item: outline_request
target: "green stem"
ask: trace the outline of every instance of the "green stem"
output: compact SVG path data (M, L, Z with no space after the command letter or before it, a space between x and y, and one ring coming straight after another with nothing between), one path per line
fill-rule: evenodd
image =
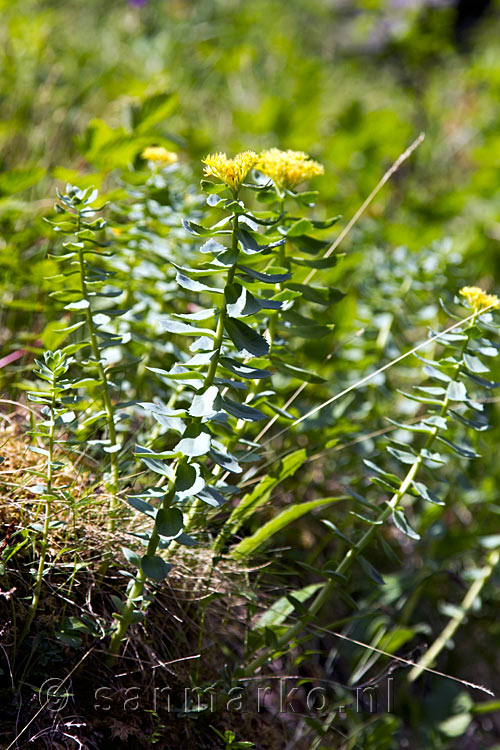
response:
M276 333L278 317L278 311L276 311L270 315L269 324L268 328L270 341L269 354L272 353L273 348L276 337ZM279 265L286 268L286 243L285 243L281 245L280 244L278 252ZM284 213L285 205L285 200L283 196L279 203L279 212L280 214ZM276 291L279 292L282 290L282 286L279 282L276 286Z
M425 653L416 665L409 673L408 678L409 682L415 681L421 674L426 669L431 665L462 623L479 595L483 587L492 574L500 559L500 549L497 548L491 551L487 559L487 563L481 572L480 577L476 578L465 595L457 612L447 624L439 636Z
M124 608L117 618L118 624L111 638L109 652L113 661L119 650L121 644L132 621L136 603L142 598L146 579L145 573L140 568L130 590ZM227 317L226 299L225 294L219 317L213 349L214 353L210 366L203 384L203 391L212 385L215 377L221 353L224 331L224 323ZM147 548L147 555L154 556L157 550L160 538L154 526ZM195 501L186 517L185 529L186 533L194 521L199 505L202 501ZM232 249L237 252L238 246L237 234L238 222L238 216L233 214ZM226 282L226 286L233 282L236 266L236 262L228 271ZM162 508L169 507L173 496L173 490L164 497ZM177 546L175 542L171 542L166 557L170 557ZM180 465L188 459L183 457L177 465L176 473ZM175 478L172 483L172 488L175 484Z
M401 499L409 489L424 459L423 451L429 450L437 436L440 428L434 427L427 437L424 445L402 481L399 488L378 516L376 524L371 526L367 530L354 546L350 548L334 572L339 575L344 575L359 556L371 540L379 526L385 522L397 507ZM245 668L241 674L245 676L251 675L271 658L273 653L287 647L293 639L301 633L307 621L318 613L323 606L330 598L338 582L332 579L326 583L318 593L312 603L307 609L307 614L302 617L279 638L275 647L266 649L249 664ZM449 400L446 396L440 411L440 416L445 416L449 406ZM456 367L455 374L453 380L457 379L460 368L460 361ZM466 348L468 341L467 337L461 351L462 356ZM475 319L472 319L469 329L474 325Z
M96 331L94 325L85 274L85 263L82 248L78 253L79 262L80 284L83 297L87 303L86 318L92 352L101 382L103 404L106 416L110 446L115 447L117 443L113 406L106 371L100 355ZM118 489L119 473L117 452L110 453L111 475L110 489L112 494L110 506L111 512L108 522L108 529L112 532L115 526L115 515L119 506L118 495Z
M30 629L39 604L47 554L50 529L51 507L52 499L53 461L55 433L55 415L56 393L55 376L54 374L51 385L52 395L50 410L50 419L48 449L45 515L40 546L40 555L34 590L32 600L21 636L18 643L18 646L22 643Z
M224 293L221 310L219 316L214 344L214 355L210 363L210 366L205 379L203 387L204 390L211 386L215 377L220 358L224 332L224 325L227 318L227 306L226 297ZM231 249L238 254L238 241L237 237L238 223L238 215L233 213L232 224L232 238ZM233 266L229 269L226 280L226 287L233 283L236 267L237 259Z
M109 652L112 657L116 656L119 650L121 644L132 621L134 612L137 604L142 598L147 575L139 568L135 579L129 591L123 610L115 619L118 624L110 640ZM157 550L160 538L154 526L147 546L146 555L154 556ZM172 500L173 494L170 490L166 495L161 506L164 510L169 507Z
M216 374L220 359L226 320L227 320L227 306L226 297L224 293L221 310L219 316L213 350L214 352L206 377L204 381L202 391L207 390L213 383ZM186 515L185 532L189 532L196 520L199 510L203 504L201 500L195 500L189 511ZM231 249L238 254L238 240L237 236L238 224L238 215L233 213L232 222L232 238ZM234 264L229 270L226 279L225 287L233 283L236 267L238 255L236 255L236 259ZM172 549L168 549L170 554L176 546L174 543ZM221 472L217 469L217 475Z

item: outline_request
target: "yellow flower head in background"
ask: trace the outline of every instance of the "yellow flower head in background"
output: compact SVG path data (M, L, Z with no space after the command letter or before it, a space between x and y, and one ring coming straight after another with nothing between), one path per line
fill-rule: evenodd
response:
M495 295L489 294L480 288L473 286L464 286L459 292L465 299L468 304L476 313L486 308L497 309L500 305L500 299Z
M302 182L316 176L324 174L324 167L319 163L311 159L309 155L305 152L289 150L283 151L277 148L271 148L261 153L257 167L262 173L271 178L277 187L281 189L292 189Z
M237 191L249 172L255 165L258 161L258 157L256 153L252 151L246 151L238 154L232 159L228 158L225 153L208 154L202 161L205 165L204 172L205 176L213 176L219 179L234 191Z
M144 160L149 160L163 166L168 166L178 161L178 157L176 153L167 150L163 147L155 146L151 146L146 148L142 151L141 156Z

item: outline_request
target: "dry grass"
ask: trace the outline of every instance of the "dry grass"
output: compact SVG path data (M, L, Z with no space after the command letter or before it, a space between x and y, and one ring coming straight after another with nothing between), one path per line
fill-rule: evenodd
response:
M113 612L112 594L123 600L127 579L121 571L134 572L121 553L121 545L140 550L140 543L125 531L132 525L135 532L146 529L147 519L124 508L123 522L112 536L106 529L107 496L101 483L93 478L93 463L86 455L63 456L67 466L57 476L58 500L54 505L54 519L62 522L51 534L49 557L39 610L29 636L18 651L15 645L31 598L33 577L31 571L36 554L36 536L30 528L43 514L43 504L29 488L37 481L31 471L44 471L44 457L30 451L24 413L19 410L1 421L0 435L0 520L3 535L0 543L5 569L0 588L0 615L4 626L0 634L1 664L6 680L0 695L0 742L5 748L24 727L16 748L97 748L112 747L213 748L224 746L210 727L234 730L238 739L251 741L264 750L284 747L289 729L270 714L226 710L225 666L242 659L248 603L251 599L247 571L222 558L212 571L210 552L177 547L174 568L165 583L151 587L147 620L131 628L121 657L112 668L105 663L105 646ZM200 687L215 690L215 712L181 711L187 694ZM45 699L37 693L47 679L64 680L69 697L64 708L50 702L39 711ZM70 628L78 622L93 624L94 633ZM104 575L97 572L105 559L108 563ZM171 695L170 711L164 696Z

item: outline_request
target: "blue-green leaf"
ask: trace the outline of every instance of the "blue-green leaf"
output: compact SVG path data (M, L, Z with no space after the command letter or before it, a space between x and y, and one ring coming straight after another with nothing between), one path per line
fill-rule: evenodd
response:
M211 441L210 433L201 424L192 424L187 427L182 436L182 438L176 446L176 450L181 452L183 455L193 457L204 455L209 452Z
M219 410L219 392L217 386L211 386L205 391L199 394L194 395L188 412L190 416L195 417L209 418L215 416Z
M259 334L253 329L238 319L226 319L224 323L225 329L238 350L247 354L259 357L267 354L269 350L269 345L265 338Z
M172 568L173 566L158 556L144 555L141 559L141 568L146 576L156 581L160 582L164 580Z
M398 529L404 534L410 538L417 540L421 538L419 534L412 528L405 515L402 510L394 509L392 516L395 524Z
M247 379L259 379L266 378L271 376L271 372L267 370L248 366L248 365L228 357L221 357L219 363L235 375Z
M238 264L238 269L239 269L252 278L257 280L263 283L270 284L282 283L282 282L286 281L292 277L291 273L270 274L259 272L255 270L244 265Z
M221 402L222 408L234 417L247 421L259 421L266 418L264 414L259 410L246 404L240 403L232 400L227 397L222 397Z
M180 509L173 507L168 508L162 508L158 510L155 522L158 534L164 538L173 539L182 531L184 524L183 514Z
M184 500L189 497L196 495L205 488L205 481L203 477L201 467L196 463L192 463L180 462L176 472L175 483L176 500Z

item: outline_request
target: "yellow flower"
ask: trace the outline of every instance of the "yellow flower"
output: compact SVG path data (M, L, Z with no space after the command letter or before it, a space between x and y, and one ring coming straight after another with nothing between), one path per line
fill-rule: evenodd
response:
M302 182L316 176L324 174L324 167L319 163L311 159L309 155L305 152L289 150L285 151L275 148L263 151L260 155L257 167L261 172L272 179L277 187L281 189L292 189Z
M213 176L219 179L236 192L252 167L254 167L258 160L257 154L252 151L246 151L236 155L234 158L230 159L223 153L208 154L202 161L205 165L204 172L205 176Z
M500 305L500 299L495 295L489 294L480 288L473 286L465 286L459 292L465 299L468 304L476 313L486 308L497 309Z
M167 150L163 147L155 146L151 146L144 149L140 156L144 159L152 161L163 166L168 166L178 161L178 157L176 153Z

